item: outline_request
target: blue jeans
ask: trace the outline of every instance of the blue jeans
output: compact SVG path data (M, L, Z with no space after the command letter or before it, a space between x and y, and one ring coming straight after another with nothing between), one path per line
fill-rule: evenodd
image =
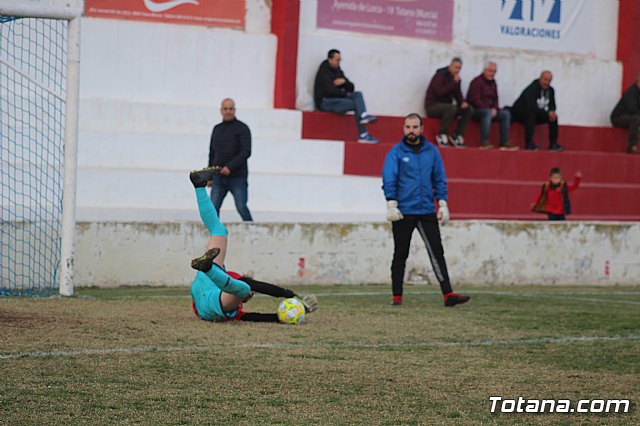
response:
M243 221L254 221L247 206L248 196L248 185L247 176L232 177L219 175L215 175L212 180L211 192L210 197L215 208L219 215L221 205L228 192L231 192L235 201L236 208Z
M326 112L331 112L339 114L344 114L351 111L355 111L355 119L358 130L358 134L359 136L367 132L365 125L360 124L360 120L363 112L366 112L366 108L363 96L361 92L356 91L343 98L325 98L320 105L320 110Z
M511 115L509 111L504 109L498 111L495 117L491 118L491 109L474 109L473 120L480 122L481 128L481 144L489 144L489 134L492 121L496 121L500 123L500 145L503 146L508 144L509 140L509 129L511 122Z

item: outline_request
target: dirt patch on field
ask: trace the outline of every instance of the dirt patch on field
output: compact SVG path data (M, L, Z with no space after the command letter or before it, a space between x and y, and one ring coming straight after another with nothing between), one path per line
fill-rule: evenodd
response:
M35 315L2 310L0 310L0 327L27 327L31 328L38 320Z

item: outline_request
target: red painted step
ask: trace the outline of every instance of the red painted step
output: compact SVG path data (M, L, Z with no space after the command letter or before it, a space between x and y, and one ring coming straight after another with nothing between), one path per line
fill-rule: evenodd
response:
M548 175L548 170L555 165L562 168L567 179L573 179L573 174L579 170L584 174L579 189L571 194L576 214L572 219L591 220L627 220L640 221L640 157L623 154L576 152L553 153L519 151L515 152L485 151L474 148L440 148L446 170L453 217L459 219L510 219L533 220L541 217L529 211L530 205ZM391 146L350 143L345 145L345 174L351 174L380 177L384 158Z
M536 219L545 218L545 215L535 214L530 211L531 205L541 190L542 182L519 181L473 180L453 178L448 180L449 202L453 218ZM611 185L592 183L584 183L576 190L570 193L572 208L577 217L605 220L640 220L640 185Z
M624 152L627 145L627 133L624 129L609 127L592 127L561 125L559 132L559 142L569 150L582 151ZM342 115L320 112L303 112L302 137L306 139L317 139L354 141L358 138L354 115ZM380 116L377 123L369 126L370 133L384 144L392 144L398 141L402 136L403 117ZM466 144L471 147L479 146L480 140L480 132L479 123L471 122L465 136ZM512 143L520 147L524 147L524 129L522 125L515 123L511 127L510 138ZM548 131L546 125L537 126L534 138L535 143L544 148L548 148ZM433 141L439 128L440 120L434 119L425 119L425 133L429 140ZM489 139L496 146L499 138L498 123L493 123Z
M583 174L585 182L618 183L640 184L640 157L626 154L571 151L559 153L544 151L533 152L529 151L501 151L497 149L487 151L469 147L462 149L448 147L439 149L444 161L447 176L456 178L536 181L545 179L550 167L561 167L566 179L571 179L574 173L580 170ZM367 145L348 142L345 146L345 155L344 174L371 176L380 176L385 156L392 145Z
M633 156L623 153L626 146L626 132L621 129L601 127L561 126L559 142L568 149L562 153L544 151L532 152L523 150L512 152L479 150L479 125L472 123L466 136L467 148L440 148L448 178L449 200L453 219L545 220L546 216L530 212L530 207L551 167L561 167L567 179L572 179L575 172L579 170L583 173L582 186L571 194L574 214L570 215L570 220L607 220L640 221L640 156ZM385 154L402 136L403 117L379 117L379 122L369 128L371 133L382 141L376 145L357 144L354 116L339 116L334 114L313 112L303 114L303 139L345 140L344 174L380 177ZM516 124L511 129L512 143L523 146L523 126ZM428 119L425 123L427 138L433 140L439 124L438 120ZM536 144L546 148L547 128L540 126L536 132ZM497 124L492 128L491 139L495 145L498 138Z

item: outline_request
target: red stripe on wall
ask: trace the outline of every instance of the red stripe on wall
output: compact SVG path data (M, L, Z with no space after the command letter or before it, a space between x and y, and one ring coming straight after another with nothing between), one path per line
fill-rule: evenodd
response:
M296 87L297 61L300 4L298 0L272 0L271 32L278 37L277 48L275 76L274 108L282 108L295 109Z
M618 35L617 52L617 58L623 65L623 85L622 90L624 90L632 84L637 76L640 72L640 1L636 0L620 0L619 5Z

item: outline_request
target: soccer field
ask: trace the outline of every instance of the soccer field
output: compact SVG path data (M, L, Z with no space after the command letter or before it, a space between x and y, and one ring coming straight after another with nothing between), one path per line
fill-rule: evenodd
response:
M639 424L638 400L640 385L640 287L476 287L459 289L472 296L471 303L453 308L443 308L441 295L431 286L407 286L404 307L391 307L388 286L328 286L297 288L302 292L316 292L321 307L300 326L247 323L206 323L193 317L187 288L80 289L80 298L0 298L0 423L7 424L512 424ZM490 413L492 395L510 399L569 399L573 404L582 399L631 399L630 414L560 414ZM277 300L256 296L245 309L266 312L275 311Z

